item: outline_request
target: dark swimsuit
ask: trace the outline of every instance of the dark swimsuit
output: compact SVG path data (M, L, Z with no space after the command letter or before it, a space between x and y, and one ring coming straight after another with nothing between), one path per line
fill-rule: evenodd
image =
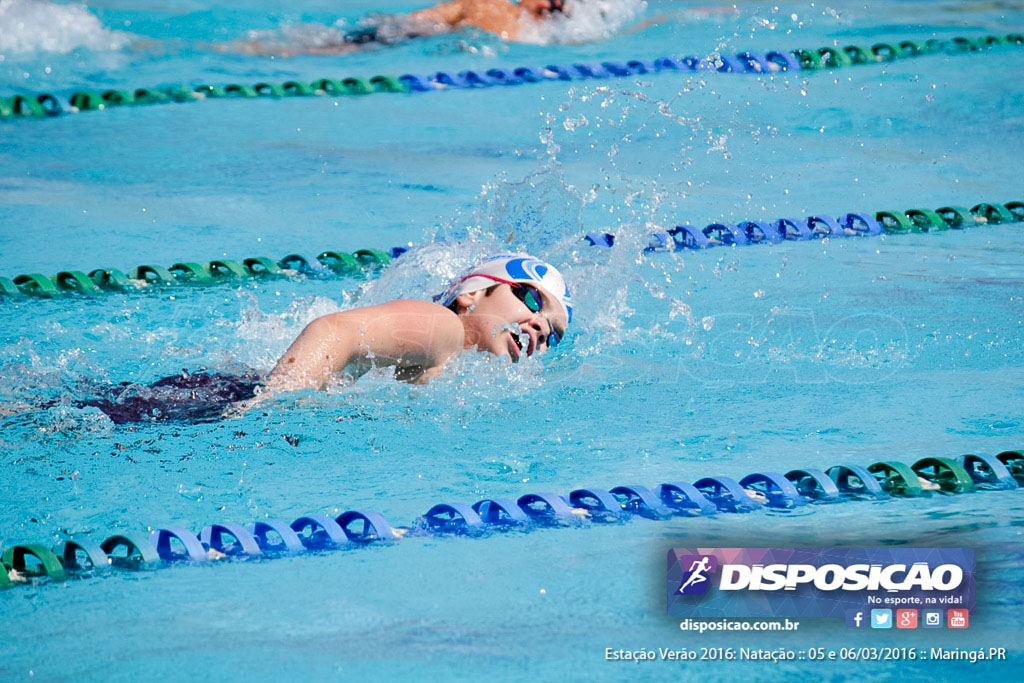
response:
M183 371L177 375L166 377L148 385L126 382L110 388L100 396L76 403L81 407L96 407L110 417L115 424L151 421L169 421L204 422L218 420L229 405L254 397L256 388L261 384L259 376L252 372L240 375L214 374L204 372L190 373Z
M378 15L374 24L357 27L347 31L342 36L342 44L367 46L372 44L385 45L395 45L410 39L431 35L437 32L419 22L411 22L392 15Z
M378 27L374 26L368 26L351 30L343 35L343 42L347 44L353 44L364 45L366 44L380 42L379 31Z

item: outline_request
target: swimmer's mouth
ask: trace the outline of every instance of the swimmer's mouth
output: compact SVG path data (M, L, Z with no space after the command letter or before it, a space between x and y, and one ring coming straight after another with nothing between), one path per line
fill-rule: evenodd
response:
M519 336L510 331L509 332L509 354L512 362L518 362L523 352L522 344L523 344Z

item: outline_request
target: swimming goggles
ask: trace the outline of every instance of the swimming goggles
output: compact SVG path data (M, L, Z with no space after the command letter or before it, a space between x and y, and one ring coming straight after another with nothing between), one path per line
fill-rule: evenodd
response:
M549 12L563 12L563 0L549 0Z
M509 280L486 274L474 273L473 277L483 277L500 283L509 285L514 296L525 305L528 310L534 313L540 313L544 310L543 297L539 289L528 284ZM562 337L556 330L550 320L545 315L548 325L549 333L546 339L546 343L549 348L556 346L560 341Z

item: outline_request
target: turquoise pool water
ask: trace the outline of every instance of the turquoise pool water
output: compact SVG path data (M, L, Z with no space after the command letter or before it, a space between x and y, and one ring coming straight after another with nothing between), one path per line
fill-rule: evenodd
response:
M1021 200L1021 49L1001 48L984 54L938 55L826 72L753 77L712 73L358 98L211 101L102 111L0 124L0 275L100 267L420 244L375 279L304 279L0 304L0 403L54 406L1 418L0 540L57 543L71 532L104 539L109 533L368 508L406 525L436 502L697 478L708 475L1003 451L1023 447L1024 238L1018 224L949 232L644 255L648 234L676 224ZM1019 493L989 493L774 512L492 535L479 540L419 538L354 551L106 576L0 591L0 678L254 678L542 679L785 679L808 673L834 678L964 679L1012 675L1020 660L1023 503ZM360 76L826 45L1020 31L1023 5L872 1L841 11L809 3L739 3L735 12L707 14L680 2L625 3L611 19L568 28L589 42L512 44L469 32L352 55L273 58L218 51L213 46L250 37L306 43L369 12L412 10L416 3L301 3L288 10L260 1L223 5L179 1L162 4L9 2L0 5L0 93ZM515 365L467 354L427 387L397 384L382 372L324 393L289 395L260 411L218 423L113 425L101 412L72 405L99 384L155 380L183 369L267 370L304 324L317 315L401 296L427 298L479 255L512 247L539 254L563 269L578 301L573 329L557 353ZM1009 647L1003 663L785 663L618 664L604 661L605 648L698 647L664 611L664 556L670 546L890 545L974 547L979 555L979 607L965 633L874 635L824 621L793 634L705 635L698 645L742 647L910 645ZM605 230L618 236L614 249L588 248L580 236ZM629 32L664 13L667 21Z

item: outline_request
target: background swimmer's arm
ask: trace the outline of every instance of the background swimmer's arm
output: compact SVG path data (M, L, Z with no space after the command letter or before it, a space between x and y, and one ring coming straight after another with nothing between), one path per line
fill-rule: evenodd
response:
M401 300L324 316L310 323L282 356L268 378L266 389L270 393L308 388L323 388L333 373L341 370L352 361L361 358L372 359L376 365L394 365L400 370L413 371L413 380L418 372L432 376L456 353L463 348L464 329L458 317L448 309L429 302L413 300Z
M17 415L37 410L38 408L29 404L21 403L13 403L11 404L0 404L0 417L4 417Z
M451 0L453 1L438 4L432 7L413 12L407 15L408 18L417 21L445 24L451 27L455 26L465 18L466 14L466 10L464 6L464 0Z

